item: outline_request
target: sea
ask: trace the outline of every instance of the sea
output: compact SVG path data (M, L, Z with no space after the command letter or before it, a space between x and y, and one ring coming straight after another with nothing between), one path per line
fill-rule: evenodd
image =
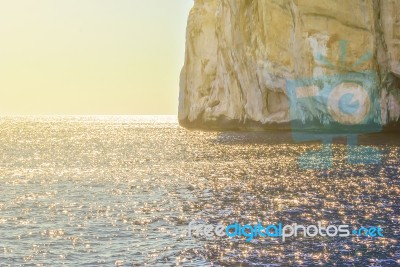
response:
M309 169L299 166L298 160L304 152L321 149L321 142L294 142L291 132L278 131L264 132L226 132L191 130L180 127L175 116L0 116L0 266L400 266L400 182L399 178L400 154L400 137L397 133L371 134L358 137L360 145L367 145L381 151L381 161L374 164L348 164L348 149L345 140L338 138L332 145L332 166L327 169ZM351 235L347 236L292 236L283 241L280 237L259 236L247 242L244 236L221 236L189 235L189 224L193 221L211 225L224 224L291 224L312 225L320 222L325 225L349 225L350 229L364 227L381 227L384 236Z

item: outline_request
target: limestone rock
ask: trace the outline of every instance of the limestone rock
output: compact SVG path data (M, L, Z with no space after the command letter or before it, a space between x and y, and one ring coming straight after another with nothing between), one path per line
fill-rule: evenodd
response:
M380 120L385 125L397 122L400 116L400 12L400 1L396 0L342 0L328 1L306 0L195 0L194 5L189 15L187 27L185 63L181 73L178 117L182 126L192 127L229 129L242 129L287 128L293 119L290 109L291 102L288 95L287 86L288 81L293 80L326 77L343 73L371 71L377 73L378 86L372 94L380 104ZM312 118L321 120L322 124L330 124L329 119L323 122L317 111Z

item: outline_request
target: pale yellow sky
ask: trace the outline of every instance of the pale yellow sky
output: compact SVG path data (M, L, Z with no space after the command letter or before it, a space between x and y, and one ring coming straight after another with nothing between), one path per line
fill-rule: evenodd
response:
M179 75L184 58L186 20L194 0L10 0L0 0L0 115L107 114L176 114L178 105Z

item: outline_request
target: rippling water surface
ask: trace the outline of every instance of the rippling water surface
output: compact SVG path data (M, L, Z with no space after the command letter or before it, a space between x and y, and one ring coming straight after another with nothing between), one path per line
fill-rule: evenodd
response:
M375 135L362 137L360 142L380 148L384 154L380 165L346 165L346 147L341 139L333 146L334 168L327 171L298 169L297 158L304 151L321 148L319 143L292 143L290 133L228 133L190 131L180 128L173 117L2 117L0 121L0 266L125 266L225 266L229 265L298 266L332 265L343 266L395 266L400 264L399 224L400 214L400 185L398 173L400 150L400 138L395 134ZM384 230L384 238L353 237L338 237L290 238L285 242L272 238L258 238L249 243L241 238L187 238L188 222L200 218L210 224L239 222L243 224L261 221L266 224L279 222L309 225L320 221L333 224L349 224L355 226L381 226Z

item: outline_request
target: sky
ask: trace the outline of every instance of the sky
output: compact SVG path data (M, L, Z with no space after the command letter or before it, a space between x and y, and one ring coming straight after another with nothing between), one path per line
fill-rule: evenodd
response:
M193 4L193 0L33 0L0 0L0 115L133 115L156 114L177 114L179 87L179 74L184 62L186 21L189 11Z

